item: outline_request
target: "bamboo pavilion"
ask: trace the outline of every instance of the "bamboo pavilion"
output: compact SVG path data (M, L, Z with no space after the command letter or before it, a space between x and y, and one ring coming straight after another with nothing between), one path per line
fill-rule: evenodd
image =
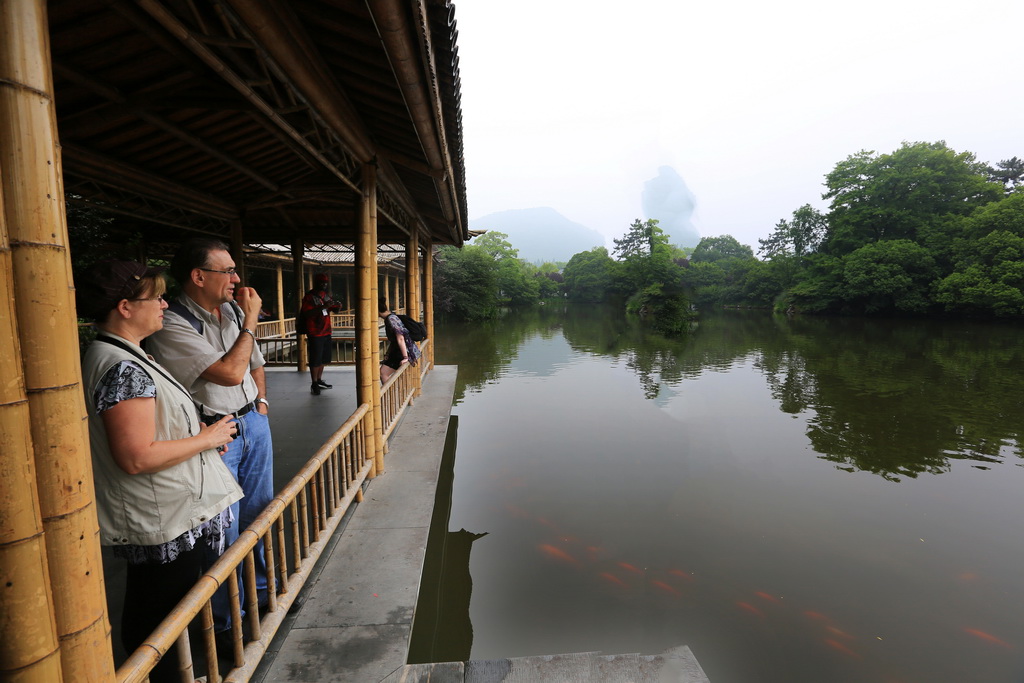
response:
M230 245L239 268L268 251L251 245L285 245L295 288L302 296L312 245L343 245L351 254L357 351L357 399L380 410L376 367L378 244L403 251L405 306L432 327L430 254L436 245L461 245L468 237L456 21L451 0L1 0L0 15L0 345L0 679L16 681L114 681L78 352L74 287L65 200L111 215L137 257L164 258L190 235L218 236Z

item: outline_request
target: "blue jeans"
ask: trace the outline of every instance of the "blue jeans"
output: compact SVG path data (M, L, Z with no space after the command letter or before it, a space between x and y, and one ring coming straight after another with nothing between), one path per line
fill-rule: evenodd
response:
M239 537L240 531L248 527L273 499L273 450L268 418L253 409L238 419L238 436L230 445L223 459L243 490L244 497L231 506L236 521L226 532L226 544L230 545ZM231 628L231 618L228 588L226 584L216 592L212 601L215 631L223 631ZM266 562L262 540L254 549L257 592L261 605L266 604L267 596ZM240 565L238 574L239 594L244 613L245 598ZM207 566L211 566L218 556L211 551L207 553Z

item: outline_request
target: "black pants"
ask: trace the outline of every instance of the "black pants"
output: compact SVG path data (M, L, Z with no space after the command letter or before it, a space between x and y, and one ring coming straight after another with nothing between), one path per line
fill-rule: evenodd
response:
M162 564L127 565L125 598L122 619L122 643L129 654L138 648L150 634L195 584L202 573L203 547L201 543L190 551L183 553L173 562ZM150 674L150 683L178 683L179 678L176 647L171 647Z

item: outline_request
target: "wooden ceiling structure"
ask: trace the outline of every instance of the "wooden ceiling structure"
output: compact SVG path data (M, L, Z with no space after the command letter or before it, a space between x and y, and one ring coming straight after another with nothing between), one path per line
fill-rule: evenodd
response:
M374 164L377 178L377 232L379 243L404 243L415 231L421 243L461 245L468 235L456 22L451 0L49 0L47 4L59 136L67 197L113 213L144 236L151 254L171 253L174 244L198 233L229 238L240 229L242 243L311 244L351 243L358 221L363 166Z

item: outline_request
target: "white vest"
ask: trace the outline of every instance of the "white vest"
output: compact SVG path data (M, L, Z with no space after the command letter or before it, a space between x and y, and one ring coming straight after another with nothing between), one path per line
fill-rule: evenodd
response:
M106 430L101 415L97 412L94 397L99 382L110 368L123 360L134 360L156 384L156 440L171 440L185 438L199 433L199 420L194 403L181 385L155 369L155 361L146 362L126 350L102 341L93 341L83 359L83 375L102 545L157 545L167 542L204 523L244 496L241 489L215 449L205 450L185 461L157 473L129 475L117 465L111 454ZM137 348L118 336L102 332L106 335Z

